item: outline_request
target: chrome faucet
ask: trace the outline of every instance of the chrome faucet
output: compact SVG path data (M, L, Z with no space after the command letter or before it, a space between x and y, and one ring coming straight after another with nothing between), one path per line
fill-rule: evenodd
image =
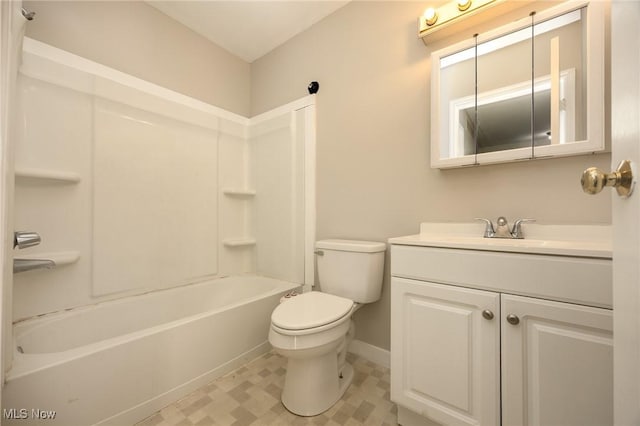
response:
M482 218L475 218L475 220L485 221L486 225L484 233L484 238L501 238L520 239L524 239L524 236L521 224L528 222L534 222L536 219L518 219L514 222L513 227L509 230L508 222L505 217L502 216L498 218L496 223L497 227L495 227L490 219Z
M37 245L41 243L41 238L38 233L29 231L14 231L14 237L13 248L23 249Z
M13 274L38 269L51 269L57 266L53 260L45 259L23 258L13 258ZM38 233L29 231L16 231L14 234L13 248L22 249L38 245L41 241L41 238Z

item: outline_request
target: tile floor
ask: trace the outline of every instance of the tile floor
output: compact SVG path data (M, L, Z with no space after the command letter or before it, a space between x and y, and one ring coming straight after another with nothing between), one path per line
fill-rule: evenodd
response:
M396 425L397 411L389 396L389 369L383 367L349 353L347 360L354 366L354 380L341 400L326 412L314 417L299 417L287 411L279 400L284 380L286 359L273 352L269 352L234 371L197 390L183 399L163 409L137 424L136 426L197 426L231 425L236 426L259 425L348 425L387 426Z

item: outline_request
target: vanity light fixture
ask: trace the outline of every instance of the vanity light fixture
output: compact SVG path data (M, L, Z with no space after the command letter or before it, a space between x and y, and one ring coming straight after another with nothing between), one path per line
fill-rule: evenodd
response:
M445 27L453 21L457 21L463 17L474 14L482 9L486 9L493 3L501 3L507 0L451 0L437 8L429 7L419 19L419 36L424 37L429 33L434 31L438 28Z

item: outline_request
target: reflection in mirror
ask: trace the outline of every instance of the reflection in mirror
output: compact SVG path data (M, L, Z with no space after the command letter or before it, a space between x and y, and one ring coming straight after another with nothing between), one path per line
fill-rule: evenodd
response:
M531 29L525 28L482 43L478 47L478 132L478 153L482 153L531 147L531 119L532 97L531 88L532 60ZM522 157L531 156L531 151L524 151Z
M536 23L534 27L534 64L536 85L544 85L550 96L545 101L544 114L536 112L534 116L534 127L536 132L548 131L548 138L536 137L535 146L569 143L586 139L586 99L585 94L586 70L584 54L587 42L583 36L585 30L584 26L586 19L582 18L587 10L582 8L545 21Z
M528 91L526 94L484 104L478 104L478 110L479 122L477 140L477 153L483 153L504 150L530 147L532 142L531 133L531 96ZM535 94L535 114L549 115L549 90ZM546 139L548 126L536 130L536 139L542 138ZM472 112L474 108L460 110L460 117ZM508 125L504 122L507 116L509 121Z
M452 143L442 145L442 154L448 157L458 157L475 154L474 130L475 126L475 114L472 108L465 116L463 121L457 116L450 115L458 113L449 107L461 99L470 100L473 107L475 96L475 46L470 48L442 58L440 62L440 80L441 94L439 107L440 115L440 141L452 141ZM452 131L456 133L455 139L450 139ZM455 123L455 129L450 128L450 123ZM461 125L460 131L456 128Z
M478 128L477 143L477 152L482 153L530 147L532 143L531 126L531 82L525 81L514 85L478 94L477 99ZM548 145L550 141L550 118L551 80L547 78L536 79L533 106L535 119L533 137L535 145ZM474 129L468 124L475 115L475 96L453 100L451 106L454 133L450 135L457 145L474 137ZM566 131L574 126L566 122L570 114L565 114L575 108L574 104L566 101L566 111L560 118L562 140L567 140ZM574 70L569 70L560 74L560 85L567 90L574 86L575 74ZM466 155L474 152L465 150Z

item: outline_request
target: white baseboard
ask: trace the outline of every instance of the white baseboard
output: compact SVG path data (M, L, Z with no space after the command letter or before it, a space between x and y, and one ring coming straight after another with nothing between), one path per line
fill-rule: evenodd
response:
M390 366L390 351L359 340L351 340L348 351L384 367L389 368Z

